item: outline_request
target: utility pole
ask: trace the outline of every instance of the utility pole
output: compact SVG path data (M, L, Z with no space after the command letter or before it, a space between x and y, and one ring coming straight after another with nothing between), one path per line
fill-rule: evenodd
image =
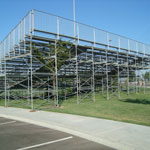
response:
M78 74L78 53L77 48L76 35L76 28L75 15L75 0L73 0L73 9L74 23L74 40L76 55L76 79L77 93L77 99L76 100L78 105L79 103L79 98L78 100L79 95L78 90L79 92L79 85L78 84L79 82L78 77L79 79Z
M75 0L73 0L73 11L74 23L74 36L76 36L75 23Z

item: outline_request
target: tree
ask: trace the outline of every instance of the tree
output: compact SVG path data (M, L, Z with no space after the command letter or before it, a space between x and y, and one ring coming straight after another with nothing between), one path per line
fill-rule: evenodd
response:
M150 72L147 72L144 74L143 75L144 80L148 80L146 81L150 80Z
M38 60L39 62L43 64L43 67L41 69L42 71L47 72L51 74L52 74L53 82L53 87L54 95L53 93L54 100L54 104L57 105L56 84L56 70L55 66L57 65L57 70L59 71L64 64L65 63L66 63L69 58L75 55L74 47L72 43L70 42L59 40L53 43L47 44L41 47L35 43L34 43L32 48L33 50L33 54L34 58ZM55 60L56 58L57 56L57 61Z
M130 72L129 75L129 82L131 82L135 81L136 73L134 72Z

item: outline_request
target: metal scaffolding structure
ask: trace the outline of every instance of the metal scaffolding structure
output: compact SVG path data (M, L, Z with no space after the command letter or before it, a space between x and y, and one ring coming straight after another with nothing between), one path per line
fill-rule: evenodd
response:
M68 98L75 97L77 104L82 102L91 101L95 102L95 94L98 93L102 94L108 100L113 96L120 98L120 93L125 91L128 95L132 92L138 93L140 89L146 94L147 90L149 93L150 80L145 81L142 75L147 71L150 72L150 46L140 42L115 34L105 31L67 19L47 13L36 10L31 10L20 22L7 36L0 44L0 99L5 99L5 106L22 103L24 105L31 106L31 109L42 108L48 108L52 102L55 106L59 106L63 100L67 100Z

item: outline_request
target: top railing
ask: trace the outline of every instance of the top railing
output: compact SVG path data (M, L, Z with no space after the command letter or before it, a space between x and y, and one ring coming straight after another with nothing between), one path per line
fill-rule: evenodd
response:
M121 49L126 49L137 52L138 53L150 54L150 45L145 44L141 42L136 41L123 36L119 35L106 31L87 25L77 22L75 23L76 29L75 33L77 34L75 36L74 33L74 21L61 17L51 14L36 10L34 10L34 29L38 29L38 30L50 32L55 33L59 33L60 35L64 35L72 37L76 37L80 39L82 39L93 42L111 46L113 47L117 47Z
M21 45L20 43L24 41L25 41L25 36L26 34L30 34L31 32L30 33L32 26L31 27L32 17L32 11L30 11L12 30L3 40L2 42L1 40L0 47L0 61L4 60L5 58L5 56L10 56L10 53L15 53L15 48L18 47L18 49Z
M135 54L141 53L146 54L150 54L150 45L145 44L128 38L123 36L122 36L106 31L87 25L77 22L75 22L76 32L75 30L76 35L74 35L74 21L61 17L51 14L36 10L31 10L15 27L4 39L0 44L0 61L1 61L7 56L9 57L10 55L14 50L16 46L20 46L21 42L25 41L25 37L26 35L35 34L34 32L35 28L36 30L45 31L51 33L62 35L74 38L74 37L95 43L96 44L100 44L105 45L111 47L116 47L119 49L117 50L125 49L129 52L131 51L137 53ZM78 44L82 43L80 40ZM24 52L25 50L25 45L24 47ZM85 45L88 43L84 43Z

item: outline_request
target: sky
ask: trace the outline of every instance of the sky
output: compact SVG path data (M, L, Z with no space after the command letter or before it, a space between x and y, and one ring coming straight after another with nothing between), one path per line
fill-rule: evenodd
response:
M76 21L96 27L110 32L125 36L138 41L148 44L150 44L150 0L75 0L76 6ZM47 12L60 16L74 20L73 19L73 0L0 0L0 40L1 42L4 38L19 21L32 9L37 9L42 11Z

